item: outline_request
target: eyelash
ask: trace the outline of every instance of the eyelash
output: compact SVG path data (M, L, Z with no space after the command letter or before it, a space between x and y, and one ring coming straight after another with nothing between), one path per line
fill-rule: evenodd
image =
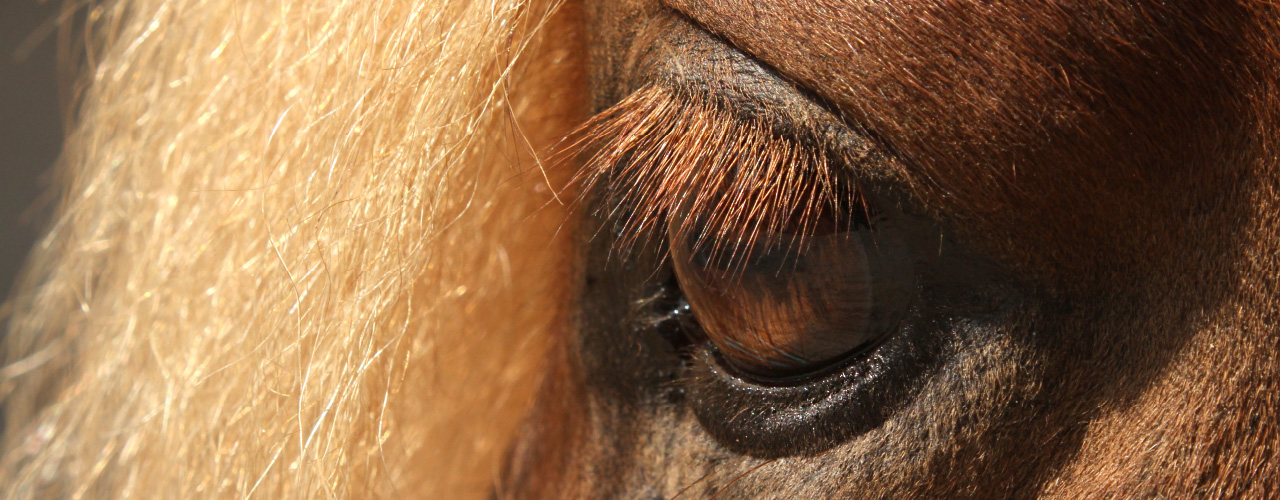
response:
M581 158L581 167L573 181L585 193L599 193L607 220L619 221L617 251L623 253L648 246L666 232L666 224L680 224L675 232L694 239L713 259L726 258L733 264L748 260L753 249L787 245L786 251L801 251L822 215L842 226L854 225L858 208L865 208L856 186L841 177L826 153L775 133L773 124L764 120L742 120L718 105L655 86L647 86L590 120L574 136L565 150L570 158Z

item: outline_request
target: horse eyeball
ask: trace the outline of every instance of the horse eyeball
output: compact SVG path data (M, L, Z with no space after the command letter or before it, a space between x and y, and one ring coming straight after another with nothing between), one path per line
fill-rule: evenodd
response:
M714 345L727 365L747 374L771 379L810 375L871 349L895 329L909 303L913 279L904 250L889 224L856 223L841 227L831 221L819 221L803 233L763 239L759 242L720 241L712 231L687 229L693 225L677 219L669 223L668 232L673 268L703 336Z

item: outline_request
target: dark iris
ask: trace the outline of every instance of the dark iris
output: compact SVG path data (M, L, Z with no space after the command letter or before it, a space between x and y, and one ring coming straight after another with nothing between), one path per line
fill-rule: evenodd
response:
M742 372L769 378L789 377L811 373L872 348L895 328L908 304L914 281L904 247L896 236L891 219L881 214L844 224L835 217L842 214L847 221L849 211L828 210L799 225L791 232L750 241L725 241L751 238L720 238L695 224L673 216L668 231L672 261L681 289L701 330L700 334L714 344L725 361Z

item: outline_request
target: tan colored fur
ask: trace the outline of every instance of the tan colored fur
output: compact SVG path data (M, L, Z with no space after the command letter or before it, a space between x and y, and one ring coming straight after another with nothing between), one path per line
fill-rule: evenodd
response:
M488 493L509 433L527 405L548 332L563 317L556 285L564 274L565 239L554 235L565 219L528 154L580 119L573 32L560 27L540 45L530 46L531 35L547 18L549 6L530 2L280 0L254 1L135 0L101 3L90 10L92 41L82 103L59 170L63 202L14 299L0 387L6 413L0 488L6 498L468 498Z

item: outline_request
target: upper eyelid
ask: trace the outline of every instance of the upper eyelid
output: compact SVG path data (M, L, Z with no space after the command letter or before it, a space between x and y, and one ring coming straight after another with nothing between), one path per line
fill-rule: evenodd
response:
M647 88L662 88L691 103L712 106L745 123L768 123L776 134L839 159L853 167L874 169L886 162L867 159L894 159L893 151L876 135L860 124L851 121L836 107L822 100L817 93L782 75L779 71L720 37L715 36L680 11L672 9L669 17L645 27L648 31L634 42L644 46L625 67L627 76L612 91L620 101L626 98L617 91L629 96ZM877 177L879 172L865 172ZM853 172L855 177L865 173Z

